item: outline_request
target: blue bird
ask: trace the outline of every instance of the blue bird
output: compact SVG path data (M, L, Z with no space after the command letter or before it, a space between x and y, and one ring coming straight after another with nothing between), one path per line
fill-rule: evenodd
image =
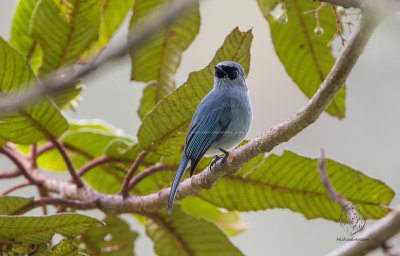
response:
M225 153L224 160L229 154L229 150L241 143L247 134L251 124L252 118L252 110L245 78L245 73L241 65L235 62L229 61L219 63L214 67L215 71L214 76L214 87L202 100L195 111L186 139L184 150L177 172L174 178L170 193L168 205L168 212L171 213L178 186L186 170L190 163L190 176L192 176L196 168L203 156L216 156L211 165L221 158L218 154Z

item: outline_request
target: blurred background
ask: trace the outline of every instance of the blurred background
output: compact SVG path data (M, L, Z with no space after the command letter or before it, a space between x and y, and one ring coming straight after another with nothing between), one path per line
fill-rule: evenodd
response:
M382 180L396 192L400 193L400 159L399 155L400 135L400 84L399 80L400 68L400 14L387 19L379 26L347 80L346 97L346 119L339 120L324 113L317 121L287 143L282 144L273 150L273 154L280 154L286 149L307 157L319 158L321 148L325 149L327 157L347 165L368 175ZM254 37L251 50L252 55L249 75L247 80L253 107L253 123L247 139L256 137L274 125L288 118L306 104L307 100L284 70L274 51L269 32L269 26L258 8L256 1L231 0L205 1L201 2L201 26L199 35L184 54L176 77L178 86L185 82L189 73L207 66L226 36L238 25L242 32L252 28ZM232 238L233 242L245 255L322 255L343 244L335 239L347 235L339 224L321 219L307 220L300 214L285 210L274 209L265 211L243 213L242 217L249 225L249 230ZM129 58L125 57L120 61L104 67L84 82L88 85L82 94L84 100L75 112L66 112L69 118L102 119L135 137L140 122L136 112L145 84L129 81L131 64ZM0 36L8 41L14 11L17 0L0 0ZM145 237L143 230L136 221L126 216L132 224L132 228L141 234L135 245L136 255L155 255L151 241ZM113 41L126 39L127 21L118 31ZM8 161L0 156L0 170L8 170L13 167ZM36 190L28 187L13 194L17 195L36 194ZM400 248L400 239L396 238L390 243ZM400 204L399 196L395 195L392 206ZM0 187L10 186L7 182L1 181ZM372 255L384 255L379 251Z

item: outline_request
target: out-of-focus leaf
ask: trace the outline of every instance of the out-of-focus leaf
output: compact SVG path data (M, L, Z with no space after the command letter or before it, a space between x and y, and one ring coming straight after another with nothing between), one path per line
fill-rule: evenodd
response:
M11 35L10 44L19 50L24 57L28 60L36 74L38 72L38 68L42 61L42 51L37 41L32 38L30 30L30 24L33 12L35 7L39 0L19 0L18 4L13 20L11 31Z
M72 65L77 62L81 54L98 38L100 26L100 6L103 0L67 0L63 1L45 0L41 0L35 10L32 23L32 32L33 36L40 44L43 50L43 63L39 70L41 76L58 69L63 66Z
M100 54L108 44L115 31L116 31L121 24L127 14L132 7L135 0L103 0L101 4L101 13L100 34L99 38L90 47L83 55L80 62L83 63L87 63L94 62Z
M48 242L56 232L66 236L75 237L92 228L101 225L101 222L94 218L83 215L72 213L74 214L61 214L49 216L34 217L16 216L0 216L0 240L13 240L17 242L26 242L36 244Z
M56 105L61 109L66 110L64 109L69 109L70 107L69 103L72 101L81 93L82 89L82 84L78 83L75 84L71 86L66 87L60 90L50 93L49 95L53 100Z
M152 84L145 88L143 97L138 112L139 115L142 119L155 105L159 101L175 88L174 75L180 63L181 55L191 43L199 32L200 22L199 5L197 2L192 8L185 13L170 25L155 34L139 49L131 52L132 66L131 79L144 82L154 81ZM139 30L147 23L151 22L155 19L160 16L165 7L173 2L172 0L136 0L133 12L134 14L131 19L129 37L134 38Z
M0 136L7 140L20 144L30 144L35 143L51 135L58 138L62 133L68 129L68 123L53 102L44 96L42 99L34 103L28 105L17 111L7 112L0 113ZM0 99L23 94L27 89L31 89L39 86L36 78L30 66L22 55L18 51L11 47L4 40L0 38L0 66L5 67L0 69Z
M32 202L33 202L33 197L29 198L16 197L12 196L3 196L1 197L0 198L0 215L11 215L17 212Z
M52 248L53 254L53 256L67 256L82 255L78 253L78 248L72 239L66 238L64 239Z
M252 35L251 30L247 32L241 32L236 27L226 38L224 43L208 66L200 71L190 73L188 81L164 99L144 118L137 135L141 148L154 150L161 155L169 155L178 153L183 147L185 136L190 124L191 119L197 106L203 97L212 89L213 83L213 68L218 62L232 60L241 64L247 74L249 69L250 57L250 47L252 39Z
M223 212L217 207L207 202L195 197L190 196L186 198L180 202L181 210L194 216L199 218L202 217L209 219L215 223L229 235L232 236L236 235L248 229L248 224L244 223L241 219L239 214L235 211Z
M213 223L203 218L196 218L177 209L178 207L174 209L173 214L168 214L165 209L161 210L148 219L146 225L146 234L153 240L155 252L160 256L169 255L206 255L211 256L230 255L243 255L229 240L227 236Z
M335 60L333 56L331 47L327 45L330 40L336 31L336 19L331 7L327 6L319 11L319 21L324 31L324 35L318 36L313 32L316 25L315 16L311 13L306 14L305 12L316 9L321 3L311 1L291 0L285 1L287 10L288 22L283 24L274 19L271 13L274 3L268 0L258 0L259 6L270 25L271 36L277 55L284 66L287 72L300 89L308 98L312 97L333 66ZM326 111L331 115L340 119L345 116L345 89L343 88L337 95Z
M122 219L116 216L112 215L107 215L103 221L106 225L102 227L95 228L82 235L82 241L86 246L88 254L93 256L97 255L118 256L133 256L134 242L138 238L138 233L130 230L130 226Z
M318 159L311 159L297 155L286 150L282 156L271 155L253 170L244 174L231 176L227 175L220 179L211 190L201 191L199 197L217 206L232 210L246 211L276 208L287 208L302 214L308 219L320 217L331 220L338 221L341 211L341 206L330 198L320 180L317 164ZM389 211L387 207L394 196L394 192L381 181L368 177L360 172L332 160L327 160L327 173L333 187L346 198L360 206L363 210L367 219L379 219Z

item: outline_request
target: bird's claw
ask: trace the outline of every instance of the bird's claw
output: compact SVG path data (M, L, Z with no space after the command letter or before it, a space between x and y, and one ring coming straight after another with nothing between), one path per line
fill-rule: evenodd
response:
M215 166L215 164L218 160L222 159L222 161L224 161L228 158L229 154L229 152L221 148L218 149L226 155L223 157L222 157L218 155L214 155L215 158L212 161L210 165L210 169L211 171L214 164Z

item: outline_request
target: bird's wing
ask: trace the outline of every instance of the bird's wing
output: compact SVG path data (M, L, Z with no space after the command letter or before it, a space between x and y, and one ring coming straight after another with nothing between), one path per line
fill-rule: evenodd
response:
M191 165L191 175L193 174L198 164L205 153L210 147L214 141L215 141L224 133L232 119L232 111L230 106L226 105L217 107L214 104L213 109L203 109L204 115L198 115L194 118L188 133L186 140L185 153L188 159L190 159ZM202 119L198 117L203 116Z

